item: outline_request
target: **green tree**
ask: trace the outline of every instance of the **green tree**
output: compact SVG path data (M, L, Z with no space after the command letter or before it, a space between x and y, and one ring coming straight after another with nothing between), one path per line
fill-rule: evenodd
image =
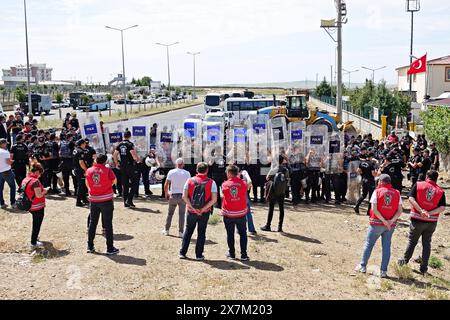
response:
M443 106L432 107L430 106L427 111L421 113L420 115L424 122L424 130L428 140L431 140L435 142L437 147L440 152L446 154L450 153L450 108Z
M56 101L59 105L60 106L64 99L64 95L62 93L58 92L55 96Z
M134 98L134 94L131 92L129 92L127 96L129 101L133 100Z
M152 80L152 78L148 76L144 76L141 80L141 85L143 86L147 86L149 87Z
M91 101L90 97L87 95L83 95L82 97L82 101L84 106L87 106Z
M321 82L321 83L315 90L315 92L316 96L321 97L325 96L327 97L331 97L332 93L331 86L329 85L325 79Z
M109 93L107 93L106 96L107 101L109 101L109 103L112 99L112 95Z
M25 103L27 100L27 95L24 90L20 88L16 88L14 95L16 100L21 103Z

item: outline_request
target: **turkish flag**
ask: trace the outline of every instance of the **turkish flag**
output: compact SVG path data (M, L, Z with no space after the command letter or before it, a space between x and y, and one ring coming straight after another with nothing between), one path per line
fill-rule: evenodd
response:
M419 59L414 61L411 65L410 68L407 73L408 75L426 72L427 68L427 55L425 55Z

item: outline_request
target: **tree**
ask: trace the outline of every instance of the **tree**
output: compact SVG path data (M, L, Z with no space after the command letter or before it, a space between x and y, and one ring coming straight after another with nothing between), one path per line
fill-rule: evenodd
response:
M20 88L16 88L15 92L14 93L15 99L20 103L25 103L27 100L27 95L24 90Z
M443 106L438 106L434 107L428 107L428 110L419 114L424 122L424 129L427 139L435 142L437 147L439 151L446 154L450 153L450 108Z
M133 100L134 98L134 94L131 92L129 92L127 96L129 101Z
M63 94L59 92L55 95L56 102L59 104L60 108L61 106L62 101L63 103L64 98Z
M112 99L112 95L109 93L107 93L106 96L107 101L109 101L109 103Z
M316 96L321 97L325 96L327 97L331 97L332 93L331 86L327 83L328 82L324 79L321 83L316 89L315 92Z

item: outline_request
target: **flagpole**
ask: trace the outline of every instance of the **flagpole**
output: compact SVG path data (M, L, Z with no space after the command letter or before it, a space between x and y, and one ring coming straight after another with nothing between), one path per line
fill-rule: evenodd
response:
M426 53L426 58L427 56L426 63L426 81L425 96L425 100L429 99L428 98L429 84L429 72L428 57L428 53Z

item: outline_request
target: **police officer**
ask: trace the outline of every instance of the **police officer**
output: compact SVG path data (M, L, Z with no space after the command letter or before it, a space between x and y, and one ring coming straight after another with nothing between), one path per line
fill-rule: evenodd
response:
M373 160L373 153L368 153L367 156L361 156L361 162L358 171L362 178L362 195L358 200L354 209L355 213L359 214L359 208L362 203L366 198L369 194L369 200L372 196L373 192L375 189L375 177L377 174L375 166L375 162ZM367 211L367 215L371 214L370 213L370 203Z
M93 147L89 145L89 139L85 138L86 144L86 163L88 168L89 168L93 166L96 154L96 152L94 148Z
M304 160L300 152L300 148L297 146L295 146L292 153L289 156L289 166L291 178L292 197L292 201L294 206L298 205L300 201L301 182L304 178L305 168Z
M432 164L430 156L430 151L427 149L426 148L423 152L422 161L422 165L420 169L419 180L420 181L425 181L426 179L427 172L431 169Z
M83 139L81 139L76 142L77 147L74 151L73 163L78 186L77 189L77 193L76 206L81 207L85 206L89 204L87 197L87 193L86 180L85 175L88 168L86 161L86 141Z
M225 159L222 153L220 148L211 151L212 156L209 163L208 162L209 168L209 173L210 177L214 180L219 188L221 188L223 182L227 179L226 174L226 166ZM220 190L218 190L217 195L217 200L216 207L221 209L222 201L220 194Z
M57 187L58 178L57 177L57 173L59 169L59 146L56 140L56 134L52 132L49 136L49 141L46 142L46 146L48 150L49 156L47 163L48 167L48 173L47 177L48 181L48 185L53 188L51 188L49 193L57 194L61 191Z
M434 142L431 142L430 147L431 150L430 157L432 163L432 167L430 167L434 170L439 171L440 161L439 153Z
M36 160L41 164L44 170L43 174L41 175L39 179L45 188L49 186L48 181L49 183L49 165L48 161L50 158L50 152L48 148L48 146L45 141L45 137L43 136L39 136L37 145L36 146L34 151Z
M124 134L124 140L119 143L113 155L114 160L116 168L120 168L121 176L122 180L123 190L124 204L126 208L136 208L133 202L133 198L136 193L139 186L139 170L137 164L140 160L138 155L134 147L134 144L130 141L131 135L131 131L126 131ZM118 162L120 157L120 163Z
M142 181L144 186L144 190L146 198L149 198L152 194L151 190L150 189L150 183L149 179L150 169L145 162L146 158L150 156L151 157L153 157L154 153L154 149L153 151L149 151L149 153L148 154L141 158L141 162L137 164L139 172L139 178L142 177ZM137 188L136 193L136 197L140 196L139 195L139 188Z
M21 192L21 184L23 180L26 177L27 173L26 167L28 163L28 149L24 142L23 135L20 134L16 136L16 143L11 148L10 153L13 161L12 165L12 169L14 173L16 182L19 187L18 192Z
M410 168L410 176L412 185L415 185L419 178L420 173L420 169L422 165L422 159L420 155L420 148L416 147L413 151L413 155L408 163L408 164Z
M438 176L438 171L431 170L427 172L426 181L420 182L413 186L409 195L409 201L411 205L411 212L410 217L411 219L408 245L402 258L398 262L399 265L407 264L411 258L420 237L422 237L422 261L420 267L420 273L425 274L428 269L428 263L431 252L431 246L432 236L436 229L440 214L445 211L446 204L445 193L437 184Z
M74 186L75 194L77 194L77 181L75 175L73 175L74 163L73 159L74 157L74 151L76 146L73 140L73 134L61 134L60 139L61 140L60 145L60 158L61 160L60 167L63 177L65 193L66 196L70 196L72 195L69 188L69 182L71 176Z
M401 194L403 188L402 183L404 177L402 171L402 169L406 167L406 164L403 159L403 155L401 154L399 148L395 147L392 152L393 157L392 159L392 163L394 167L394 174L392 178L392 184L395 189L397 189Z
M316 203L317 202L320 189L319 182L320 171L320 167L315 166L311 163L312 157L316 156L314 150L310 150L308 154L305 159L305 163L307 168L307 177L308 175L307 183L307 187L305 191L305 203L308 204L310 197L310 190L311 192L311 203Z

